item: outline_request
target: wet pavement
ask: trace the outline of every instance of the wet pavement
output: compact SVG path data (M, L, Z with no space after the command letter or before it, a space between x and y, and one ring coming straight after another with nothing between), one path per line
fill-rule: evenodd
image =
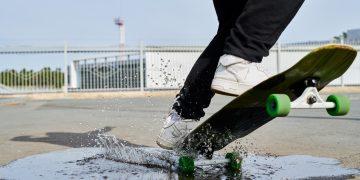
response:
M74 163L60 164L72 161L76 162L101 153L96 142L98 134L105 133L113 135L121 139L126 146L140 146L157 147L154 140L162 125L162 120L168 112L173 96L161 96L149 97L75 100L42 100L36 101L19 98L15 99L0 99L0 165L8 165L0 169L0 178L6 171L7 177L18 177L28 174L18 173L21 167L23 173L29 173L29 177L45 177L47 171L51 176L61 179L67 179L72 177L69 169L77 169L75 179L84 178L93 176L97 179L115 177L105 171L117 167L126 169L126 165L101 158L86 162L87 166ZM324 174L311 174L313 169L320 168L335 168L334 172L342 167L351 168L341 170L350 171L360 167L360 137L360 94L349 94L352 103L350 115L342 117L329 117L325 110L293 110L288 117L275 119L246 137L231 144L219 153L225 153L240 148L255 156L257 162L265 166L252 167L250 162L251 156L244 163L244 168L248 168L248 177L265 173L266 177L291 177L308 177L329 176L333 175L322 169L315 172L327 172ZM153 176L169 178L169 173L163 169L154 170L141 166L130 166L134 171L135 175L130 173L128 177L141 178L141 172L150 178ZM232 99L222 96L216 96L207 112L208 117ZM45 158L52 159L55 164L34 160L33 158ZM99 166L105 174L96 171L89 173ZM278 170L271 176L272 170L280 167L286 170ZM38 166L39 173L33 173ZM342 176L349 173L338 173ZM223 174L220 169L219 178ZM28 165L33 163L40 162L35 165ZM326 157L325 159L316 157Z
M198 168L194 175L184 175L177 172L176 163L170 163L166 164L163 160L169 152L158 148L135 148L131 147L134 152L127 152L133 156L131 164L106 158L105 150L100 148L77 148L32 156L13 162L6 166L0 168L0 173L2 178L9 179L39 179L187 179L224 179L228 178L257 179L295 179L326 178L339 179L350 178L360 174L360 170L356 169L350 169L341 167L339 161L335 159L300 155L296 155L280 157L274 157L250 155L243 159L242 174L238 175L232 175L227 172L223 165L209 166ZM135 161L137 155L144 158L141 160L138 159L139 163L148 162L144 165L137 165ZM152 156L144 156L145 153ZM177 158L173 154L171 158Z

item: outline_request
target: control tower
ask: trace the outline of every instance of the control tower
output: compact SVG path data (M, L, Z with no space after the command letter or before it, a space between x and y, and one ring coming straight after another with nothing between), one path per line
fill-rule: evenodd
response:
M116 18L115 17L114 22L119 28L120 36L120 45L119 43L120 51L120 60L124 60L126 59L125 46L125 27L124 20L123 20L120 18Z
M120 18L115 18L114 23L115 21L115 23L119 28L120 32L119 30L120 34L120 47L125 47L125 27L124 20L123 20Z

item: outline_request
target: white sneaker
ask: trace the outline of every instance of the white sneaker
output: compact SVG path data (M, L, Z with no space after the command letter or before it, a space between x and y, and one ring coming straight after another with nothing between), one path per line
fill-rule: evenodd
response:
M157 144L162 148L171 150L175 148L191 130L190 124L195 121L193 120L188 120L184 119L174 110L172 110L169 115L166 119L163 128L160 133L156 141Z
M259 63L255 63L247 61L241 58L231 55L224 54L226 55L221 56L219 62L211 87L216 93L230 95L234 96L238 96L250 89L259 83L267 79L268 75L259 67Z

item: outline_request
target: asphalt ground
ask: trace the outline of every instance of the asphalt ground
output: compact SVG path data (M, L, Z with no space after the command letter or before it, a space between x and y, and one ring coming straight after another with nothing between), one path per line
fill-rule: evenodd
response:
M103 98L93 99L66 99L44 100L31 100L24 98L6 98L0 99L0 165L6 164L14 160L31 155L69 148L88 147L96 146L96 135L102 131L133 144L149 146L156 146L155 139L169 110L173 100L173 94L161 96L154 96L150 95L142 97ZM223 151L229 151L239 144L250 153L278 155L309 155L323 157L329 157L339 159L345 167L360 168L360 94L347 94L352 101L351 112L345 117L330 117L325 110L293 110L288 117L275 119L244 138L240 139L226 147ZM205 118L214 113L233 98L222 96L215 96L210 107L206 110L207 114Z

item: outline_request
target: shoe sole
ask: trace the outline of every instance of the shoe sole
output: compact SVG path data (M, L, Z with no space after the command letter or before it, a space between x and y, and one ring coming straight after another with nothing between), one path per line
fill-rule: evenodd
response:
M212 91L217 94L228 96L230 96L237 97L238 95L233 94L225 92L222 90L217 90L220 89L216 87L212 87Z
M156 144L160 147L164 149L171 150L172 150L174 149L168 146L165 146L159 142L162 141L158 136L158 139L156 140Z
M236 82L232 81L229 81L224 79L214 78L213 82L212 83L211 88L215 93L224 95L229 96L234 96L236 97L242 94L246 91L252 88L254 86L240 84ZM223 88L226 87L228 88Z

